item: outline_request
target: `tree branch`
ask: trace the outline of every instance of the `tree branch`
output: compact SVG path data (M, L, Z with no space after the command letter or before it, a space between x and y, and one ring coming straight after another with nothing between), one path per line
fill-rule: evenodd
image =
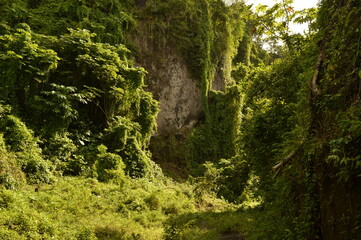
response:
M275 175L272 177L274 178L280 173L284 166L286 166L286 164L290 162L296 153L298 151L299 147L293 151L288 155L280 162L274 166L272 168L273 171L276 171Z
M321 70L322 65L324 58L324 54L322 50L317 60L316 67L315 66L315 71L310 82L310 89L311 93L313 96L317 96L321 94L321 92L318 88L317 86L317 82L320 70Z

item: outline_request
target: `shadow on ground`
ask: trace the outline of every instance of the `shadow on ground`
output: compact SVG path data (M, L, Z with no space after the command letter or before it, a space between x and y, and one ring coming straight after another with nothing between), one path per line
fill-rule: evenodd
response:
M241 230L242 213L238 211L227 211L218 213L214 212L203 212L182 214L170 218L165 224L165 239L168 240L234 240L246 240Z

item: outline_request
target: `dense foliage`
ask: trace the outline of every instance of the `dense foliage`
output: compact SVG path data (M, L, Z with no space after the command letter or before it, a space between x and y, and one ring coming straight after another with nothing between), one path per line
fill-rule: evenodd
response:
M360 210L358 202L360 198L359 191L353 188L359 181L359 155L358 114L359 64L359 36L360 6L359 1L322 1L316 24L310 17L315 13L311 10L303 12L301 18L288 17L293 11L286 11L286 17L299 21L310 19L312 28L303 38L287 33L284 28L288 23L280 27L276 25L269 34L271 40L277 35L286 42L285 48L278 56L284 56L267 66L235 68L234 77L244 77L239 80L245 92L244 116L241 128L241 146L243 157L251 166L251 173L258 177L259 181L255 183L256 193L262 197L264 210L260 220L261 225L274 233L274 239L357 239ZM260 8L265 14L257 17L275 18L279 13L279 6L275 5L271 9ZM277 219L272 223L268 222L270 218ZM271 27L265 25L267 32ZM275 216L285 216L280 219Z
M360 43L361 4L359 0L322 0L318 9L293 10L291 0L279 1L272 7L260 6L255 9L238 0L229 5L220 0L101 0L17 1L0 0L0 216L0 239L242 239L359 239L361 219L361 193L359 189L361 170L360 138L361 134L360 109L361 80ZM176 183L164 176L162 171L153 161L148 147L156 129L156 120L159 108L151 93L145 90L147 73L135 60L143 57L138 48L143 46L131 38L146 33L155 50L172 49L182 57L192 78L197 83L201 93L203 116L191 131L182 136L171 133L158 137L151 150L176 164L186 183ZM310 29L303 34L294 34L289 30L292 23L309 23Z
M204 0L200 1L192 0L183 1L174 0L170 1L147 1L140 13L145 30L155 41L155 48L161 50L171 46L185 59L190 74L200 87L204 117L198 121L197 125L190 134L182 137L186 140L178 140L171 133L162 137L158 137L153 144L153 151L165 161L170 160L187 167L186 171L194 176L200 176L207 170L203 164L207 162L213 164L221 173L222 177L218 180L219 190L219 195L233 201L241 194L247 180L247 170L242 170L245 174L237 178L234 173L234 178L243 182L238 186L225 180L230 169L239 169L239 148L237 142L241 117L242 95L241 91L231 76L232 64L232 59L237 52L237 48L243 35L244 20L242 18L246 6L242 3L238 3L230 7L220 0Z
M126 161L125 170L132 176L142 176L150 171L149 154L145 151L150 135L155 131L155 119L157 112L157 105L150 95L143 90L145 69L133 67L131 61L128 60L129 50L122 45L111 45L94 41L96 34L85 30L74 30L69 28L68 32L60 36L42 35L34 32L26 23L3 22L2 26L1 47L1 68L4 69L1 79L1 98L3 106L10 106L11 110L3 114L3 127L5 142L11 147L11 141L25 141L28 135L20 136L18 140L8 134L18 132L16 123L23 128L31 127L41 143L42 153L46 159L51 161L53 169L63 174L98 174L92 170L95 165L99 166L94 157L97 153L104 154L102 149L99 153L97 145L104 144L109 152L116 154L119 158L116 162ZM9 5L4 5L10 8L8 13L4 7L10 18L19 5L15 4ZM105 169L118 169L113 163L104 161ZM13 114L18 121L13 124L16 129L11 129ZM39 3L37 10L48 5ZM29 20L29 24L34 25L34 31L37 29L36 24ZM20 150L17 146L13 146L8 150ZM69 14L63 20L71 19L73 15ZM55 14L50 16L55 21L57 14ZM25 16L17 21L25 21ZM16 25L12 29L8 24ZM36 8L28 6L32 11ZM125 149L125 145L133 147ZM120 36L115 31L114 36ZM51 20L45 18L44 22Z

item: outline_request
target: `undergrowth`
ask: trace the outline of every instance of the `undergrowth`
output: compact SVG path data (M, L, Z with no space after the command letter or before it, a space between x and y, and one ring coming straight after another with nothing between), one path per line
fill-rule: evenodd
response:
M44 184L26 185L16 191L0 187L0 239L7 239L122 239L143 239L147 240L174 239L168 234L170 228L179 227L180 222L173 222L177 219L183 219L183 216L195 214L213 217L211 211L222 211L226 209L231 209L231 205L215 198L208 194L204 194L198 198L194 197L193 187L188 184L175 183L166 178L149 180L143 179L129 179L122 185L107 183L102 183L92 178L68 177L55 178L53 184ZM186 227L183 231L190 231Z

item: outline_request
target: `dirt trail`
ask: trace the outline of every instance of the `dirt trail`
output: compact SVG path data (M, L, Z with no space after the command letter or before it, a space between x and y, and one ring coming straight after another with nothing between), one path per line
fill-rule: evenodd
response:
M237 232L225 232L220 235L220 240L245 240L244 236L241 233Z

